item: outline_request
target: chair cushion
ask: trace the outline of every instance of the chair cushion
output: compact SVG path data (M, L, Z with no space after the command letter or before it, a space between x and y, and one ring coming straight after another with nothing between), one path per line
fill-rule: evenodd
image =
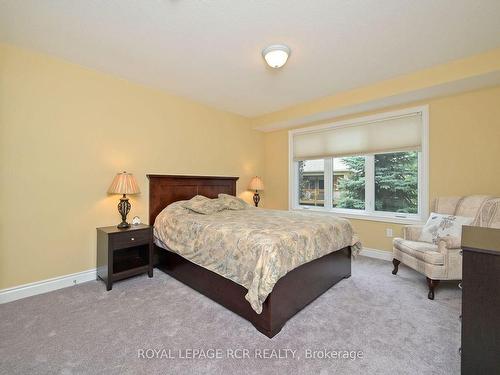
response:
M482 207L480 212L474 224L478 226L494 228L500 228L500 198L492 198L487 201Z
M464 197L439 197L441 198L436 198L433 202L432 211L437 212L443 214L455 215L455 213L457 206L461 201Z
M394 247L404 253L408 254L408 255L425 262L436 265L444 265L444 257L438 250L438 246L430 243L405 240L401 238L394 238Z
M461 239L462 225L469 225L473 222L474 218L470 217L454 216L452 215L440 214L432 212L428 220L422 229L419 241L437 244L441 238L448 238L453 241L460 243Z
M461 200L457 205L454 215L460 216L471 217L475 218L479 213L484 204L492 197L484 195L473 195L471 196L464 196Z

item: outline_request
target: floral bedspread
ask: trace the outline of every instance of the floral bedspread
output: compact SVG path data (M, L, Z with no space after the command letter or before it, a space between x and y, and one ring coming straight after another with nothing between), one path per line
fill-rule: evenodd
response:
M154 224L154 233L156 241L194 263L208 269L245 287L248 291L246 298L256 312L261 313L263 303L279 279L291 270L301 265L350 245L354 255L360 250L361 246L348 220L329 215L251 208L243 210L226 210L208 215L195 213L181 206L183 200L167 206L157 217Z

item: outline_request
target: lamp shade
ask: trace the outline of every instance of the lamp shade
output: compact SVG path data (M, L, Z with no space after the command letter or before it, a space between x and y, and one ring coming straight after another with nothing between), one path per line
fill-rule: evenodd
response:
M108 190L108 194L136 194L140 193L140 189L134 176L131 173L123 172L117 174L114 178Z
M249 190L264 190L264 186L263 182L261 178L257 176L254 176L250 182L249 186Z

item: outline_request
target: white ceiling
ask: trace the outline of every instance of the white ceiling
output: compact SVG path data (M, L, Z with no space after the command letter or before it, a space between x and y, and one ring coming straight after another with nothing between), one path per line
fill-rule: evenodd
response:
M172 0L0 0L0 41L35 49L79 64L199 101L214 107L248 116L255 116L278 110L291 105L340 92L448 61L500 47L500 0L494 0ZM274 43L283 43L291 46L292 54L286 66L279 72L266 67L260 53L262 48Z

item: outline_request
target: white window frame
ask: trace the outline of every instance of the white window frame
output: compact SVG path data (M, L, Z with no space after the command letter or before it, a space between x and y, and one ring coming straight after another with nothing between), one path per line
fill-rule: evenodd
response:
M428 105L424 105L395 111L387 112L326 124L291 130L289 132L289 210L306 210L319 213L332 214L348 218L406 224L423 223L428 217L429 144L429 112ZM332 204L332 167L331 158L325 158L325 180L324 184L325 194L325 207L300 206L298 200L298 182L297 163L293 157L293 139L294 135L317 131L349 126L401 116L409 115L421 112L422 124L422 135L421 150L418 154L418 214L407 214L370 210L369 208L374 206L374 163L370 161L365 169L365 210L334 208ZM365 154L366 160L373 159L375 154Z

